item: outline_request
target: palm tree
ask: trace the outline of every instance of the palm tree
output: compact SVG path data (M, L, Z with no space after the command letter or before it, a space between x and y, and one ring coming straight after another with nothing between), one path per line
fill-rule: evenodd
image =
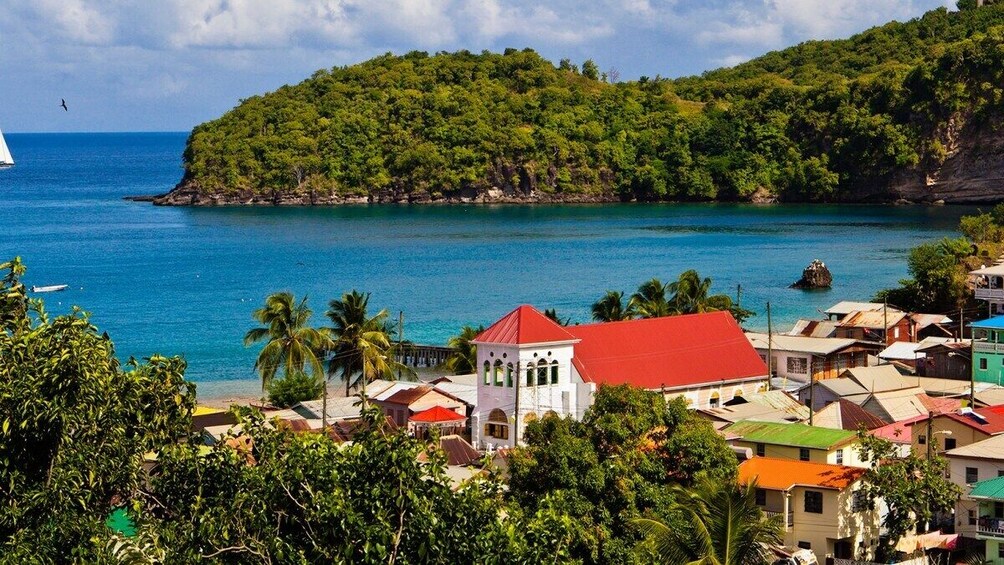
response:
M677 314L686 314L708 312L722 310L730 310L732 306L732 299L727 295L722 294L714 295L709 295L712 282L710 278L701 278L696 270L691 269L686 271L679 276L678 280L667 285L666 290L673 295L669 301L671 307Z
M450 338L446 345L454 350L447 359L445 363L447 370L456 375L476 373L476 346L470 342L485 330L484 326L473 327L465 325L461 329L459 334Z
M635 312L640 318L652 318L672 315L674 312L666 298L666 293L667 287L658 278L654 278L641 284L636 292L631 296L631 303L633 303Z
M594 320L604 322L621 321L631 319L634 315L635 304L633 299L629 299L626 305L624 303L624 293L621 291L608 290L604 296L592 305L592 316Z
M269 295L266 299L264 307L256 310L252 313L253 318L264 326L250 329L244 337L244 345L248 346L261 341L267 341L257 358L254 367L260 374L262 381L262 390L266 389L281 367L286 377L295 372L303 372L308 365L315 378L321 378L324 369L318 356L330 346L330 341L324 333L306 325L312 313L306 304L306 296L298 304L291 292L280 292Z
M326 315L334 325L326 330L333 340L332 355L328 367L328 377L340 374L346 385L346 397L350 394L351 387L365 384L377 378L390 375L397 370L406 370L409 376L414 375L413 371L393 359L393 346L390 335L393 331L393 325L388 319L388 311L382 310L370 318L367 313L369 294L351 290L339 299L331 300Z
M770 544L781 544L783 527L781 516L767 517L755 502L756 482L745 484L705 479L691 489L677 489L678 497L671 510L680 515L685 527L673 530L657 520L639 519L632 521L653 545L661 562L694 565L763 565L771 562Z

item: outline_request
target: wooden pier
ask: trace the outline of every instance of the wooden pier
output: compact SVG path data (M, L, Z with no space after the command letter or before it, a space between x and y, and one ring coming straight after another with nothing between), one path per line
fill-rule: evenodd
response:
M396 349L395 360L405 365L418 368L428 368L437 366L445 362L448 357L453 353L453 349L449 347L444 346L413 344L405 343Z

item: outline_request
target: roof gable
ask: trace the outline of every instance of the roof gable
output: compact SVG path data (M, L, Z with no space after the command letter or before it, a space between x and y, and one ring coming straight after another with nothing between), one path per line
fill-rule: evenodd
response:
M471 342L475 343L521 345L540 343L549 343L574 341L576 338L564 328L531 306L527 305L521 305L494 323Z
M565 329L581 341L575 345L573 363L583 381L601 384L627 384L651 390L682 387L762 377L766 377L768 369L728 311L571 326Z
M888 423L862 408L857 403L841 398L829 404L814 414L814 425L846 430L855 431L863 427L869 430L884 426Z
M844 370L838 378L849 378L860 385L867 392L877 393L908 388L915 386L904 377L894 366L888 364L866 367L857 367Z
M778 423L751 421L747 420L738 422L725 429L731 434L741 436L743 442L748 442L826 450L833 449L856 440L856 432L841 429L823 428L794 423L784 424Z
M868 471L865 469L845 466L766 457L754 457L745 461L739 465L738 480L741 484L756 481L759 487L772 490L787 490L799 485L838 490L842 490L862 477Z

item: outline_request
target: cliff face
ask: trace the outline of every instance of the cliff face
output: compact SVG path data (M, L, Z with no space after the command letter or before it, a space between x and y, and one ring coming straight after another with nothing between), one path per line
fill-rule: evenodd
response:
M999 122L979 128L968 127L956 128L951 121L944 134L940 136L947 151L947 157L941 165L932 165L925 168L920 167L905 171L896 176L890 184L889 191L890 198L927 203L941 201L951 204L995 203L1004 200L1004 130Z

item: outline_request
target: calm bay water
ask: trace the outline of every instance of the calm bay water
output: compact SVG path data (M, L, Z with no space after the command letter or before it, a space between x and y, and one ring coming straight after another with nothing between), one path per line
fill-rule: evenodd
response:
M44 295L50 312L64 312L74 303L93 313L92 321L112 336L121 355L183 354L189 362L189 377L211 388L236 379L253 382L254 351L243 348L240 338L252 324L250 315L268 293L282 289L308 295L318 325L329 300L352 288L372 292L371 305L405 313L405 338L424 343L442 343L463 324L488 324L522 302L552 308L576 322L588 322L590 305L608 289L631 291L653 275L668 281L690 267L715 280L714 291L733 293L741 283L743 305L759 313L748 325L766 328L765 303L771 301L775 328L787 329L798 317L812 317L839 300L865 300L906 275L905 256L912 245L954 234L959 216L974 209L962 207L680 205L500 206L358 206L324 209L223 208L209 209L164 208L121 200L124 195L163 193L180 179L185 133L151 134L5 134L18 166L0 173L0 261L20 254L28 265L27 285L71 284L72 291ZM803 292L787 288L814 257L825 261L835 277L832 291Z

